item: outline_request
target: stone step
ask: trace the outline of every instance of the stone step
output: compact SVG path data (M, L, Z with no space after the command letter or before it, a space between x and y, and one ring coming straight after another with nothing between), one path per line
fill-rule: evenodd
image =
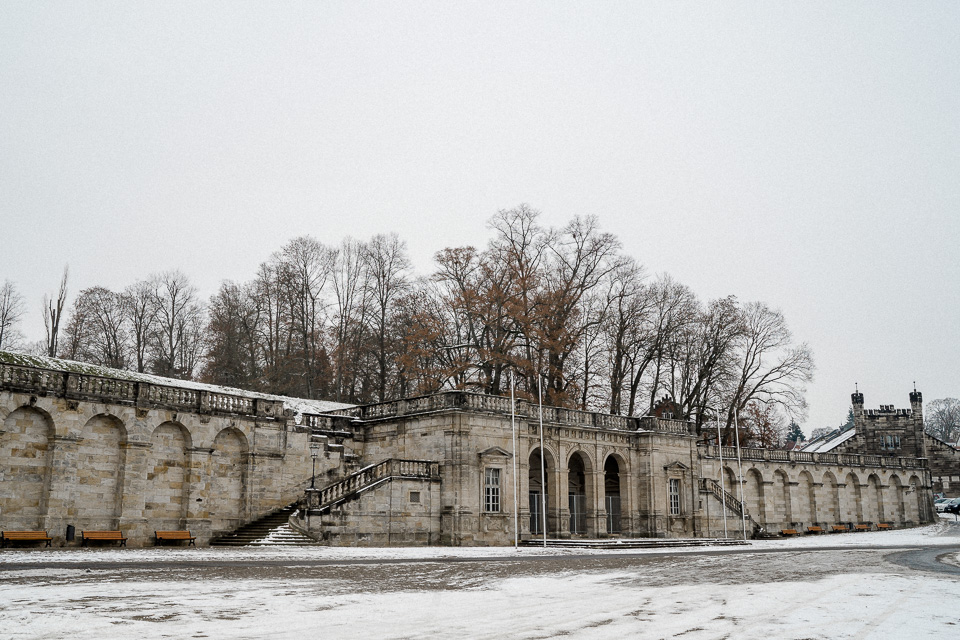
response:
M643 539L629 539L548 539L545 544L549 548L569 548L614 549L640 549L678 547L720 546L748 544L742 540L732 539L702 538L670 539L657 538ZM528 539L520 542L521 546L532 547L545 545L542 539Z

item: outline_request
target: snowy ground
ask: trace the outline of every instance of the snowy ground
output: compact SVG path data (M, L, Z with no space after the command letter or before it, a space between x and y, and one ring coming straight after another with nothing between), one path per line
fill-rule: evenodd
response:
M960 555L960 525L950 518L919 529L765 541L734 548L610 551L515 549L353 549L307 548L280 549L6 550L0 552L0 638L247 638L307 636L321 638L550 638L563 635L579 638L960 638ZM931 566L910 565L917 553L929 556ZM934 562L936 555L955 564Z

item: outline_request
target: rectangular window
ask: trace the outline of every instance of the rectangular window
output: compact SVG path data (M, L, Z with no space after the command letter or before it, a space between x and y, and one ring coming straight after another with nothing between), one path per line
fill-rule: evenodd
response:
M669 478L669 501L670 515L679 516L681 512L680 505L681 505L680 498L680 479L674 478Z
M487 512L500 512L500 468L485 468L484 487L484 510Z
M411 491L409 495L409 499L410 503L420 503L421 499L420 492L418 491Z

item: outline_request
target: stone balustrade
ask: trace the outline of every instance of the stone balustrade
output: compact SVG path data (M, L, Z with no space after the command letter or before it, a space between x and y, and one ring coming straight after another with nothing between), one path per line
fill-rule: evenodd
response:
M0 388L44 396L49 395L79 400L88 400L142 406L156 406L200 413L232 414L279 418L283 415L283 401L263 398L132 380L68 371L58 371L18 364L0 363Z
M511 414L511 400L507 397L460 391L447 391L431 395L360 406L334 411L331 415L339 415L361 420L376 420L449 409L466 409L503 414ZM671 420L647 416L640 418L591 412L548 406L542 406L542 417L545 424L629 431L650 431L686 435L693 433L693 423L681 420ZM537 421L541 414L541 407L537 403L519 399L514 401L514 411L516 415L529 421Z
M741 460L817 464L825 464L854 467L892 468L905 469L927 469L928 461L924 458L888 457L872 455L819 453L758 448L741 448L740 455ZM708 458L719 458L721 453L715 445L706 445L700 444L699 449L702 456ZM737 460L737 451L736 447L724 446L722 450L723 460Z
M321 489L307 489L305 499L305 507L312 510L323 509L388 479L395 478L439 479L439 463L435 461L390 458L361 469L341 480Z

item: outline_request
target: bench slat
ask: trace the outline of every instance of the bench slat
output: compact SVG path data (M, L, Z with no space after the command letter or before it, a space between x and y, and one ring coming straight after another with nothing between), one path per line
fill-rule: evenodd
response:
M0 546L6 546L7 542L41 541L46 542L46 546L51 546L52 537L48 536L46 531L2 531L0 534Z
M196 539L188 529L184 531L155 531L155 537L156 541L155 544L159 544L162 540L172 540L176 541L181 540L185 540L189 542L188 546L192 545L196 547L195 542Z
M82 544L85 544L88 540L99 541L116 541L120 542L122 547L126 545L127 538L123 536L122 531L81 531Z

